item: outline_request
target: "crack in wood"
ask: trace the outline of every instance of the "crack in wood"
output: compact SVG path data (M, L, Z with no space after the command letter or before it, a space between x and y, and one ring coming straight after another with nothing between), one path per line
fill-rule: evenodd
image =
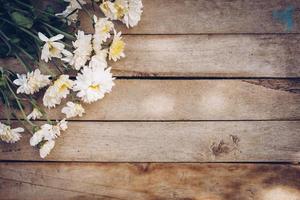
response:
M257 80L243 80L241 81L256 85L271 89L283 91L299 94L300 92L300 79L279 80L274 80L261 79Z

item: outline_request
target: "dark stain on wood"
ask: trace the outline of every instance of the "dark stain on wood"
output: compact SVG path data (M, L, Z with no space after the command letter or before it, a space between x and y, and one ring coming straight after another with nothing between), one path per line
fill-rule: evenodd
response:
M210 148L214 156L218 156L222 154L226 154L230 153L230 148L228 144L227 144L222 140L218 143L213 142Z
M299 94L300 92L300 79L292 79L286 80L276 79L278 80L270 79L260 79L258 80L243 80L243 82L245 82L256 85L271 89L295 93Z
M211 146L210 145L210 149L213 155L217 157L218 156L220 156L224 154L228 154L235 151L241 152L240 151L238 147L239 146L240 138L238 136L234 135L230 135L230 141L226 142L228 141L223 140L223 139L216 143L217 142L213 142Z

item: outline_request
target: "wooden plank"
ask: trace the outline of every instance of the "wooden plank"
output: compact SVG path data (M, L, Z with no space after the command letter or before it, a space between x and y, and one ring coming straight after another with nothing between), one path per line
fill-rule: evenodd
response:
M232 80L117 80L113 92L108 95L102 100L90 105L85 105L87 115L79 119L86 120L269 120L282 119L280 120L300 119L300 84L299 80L292 81L292 80ZM50 117L63 117L59 108L50 112Z
M206 0L143 0L144 12L139 25L131 29L127 29L123 24L116 28L127 34L188 34L211 33L284 33L288 32L293 33L300 33L300 16L298 13L300 6L299 0L281 0L263 1L259 0L243 1ZM81 21L82 28L89 31L92 31L91 21L84 12L82 12ZM100 13L97 8L96 14Z
M174 36L148 35L138 36L134 36L125 36L126 45L126 58L116 62L110 62L114 74L119 77L129 76L130 77L160 77L164 76L183 77L300 77L300 49L299 45L300 35L186 35ZM23 71L19 64L14 60L0 60L0 66L7 66L14 70ZM55 68L50 66L50 70Z
M291 165L247 164L160 164L149 164L143 163L139 164L99 163L0 163L0 180L1 184L0 195L6 199L22 199L26 200L45 199L92 199L157 200L185 200L189 199L202 200L246 200L250 199L265 200L300 200L300 167Z
M226 35L176 36L151 36L127 36L125 39L127 43L126 52L127 57L111 65L117 76L174 76L219 77L300 77L300 49L299 45L300 35L265 35L261 36L255 35Z
M299 121L292 121L288 122L284 121L266 122L249 121L245 122L240 121L238 122L69 122L69 129L61 138L57 139L55 148L47 158L46 160L58 161L91 161L110 162L114 161L119 162L233 162L300 162L300 141L299 137L300 125ZM29 145L29 138L30 134L25 134L19 143L13 144L0 143L0 160L40 160L38 150Z
M280 79L260 80L180 80L126 80L117 80L112 92L103 99L92 104L85 104L86 114L79 120L295 120L300 119L300 82L298 79L294 80L284 80ZM63 118L65 116L60 111L64 105L64 101L61 105L54 109L48 110L49 117L53 119ZM4 119L4 113L2 105L0 108L0 118Z

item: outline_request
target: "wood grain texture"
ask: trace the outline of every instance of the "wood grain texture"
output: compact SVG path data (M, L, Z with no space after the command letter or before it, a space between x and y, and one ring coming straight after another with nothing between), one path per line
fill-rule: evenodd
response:
M300 36L296 35L265 35L261 36L255 35L204 35L198 36L194 35L190 36L127 36L125 39L127 43L126 52L127 57L111 65L117 76L173 76L220 77L299 77L300 73L300 50L299 46Z
M223 80L128 80L124 79L116 81L116 85L111 93L105 96L105 98L92 104L85 104L86 114L78 120L185 120L300 120L300 81L297 79L281 80L283 79ZM65 117L61 110L67 100L64 100L60 106L50 110L46 109L51 119L61 119ZM0 118L5 119L3 105L0 108ZM27 106L28 113L31 112L31 108Z
M264 1L258 0L244 1L232 0L234 1L214 0L143 0L144 10L142 18L138 26L128 30L122 23L116 28L127 34L188 34L211 33L288 33L286 32L296 33L300 33L300 16L298 13L300 6L299 0L280 0ZM282 13L290 8L295 11L290 13L290 17L288 14L286 20L293 20L294 23L288 31L286 24L274 17L274 13L278 11ZM92 28L90 20L84 12L81 12L81 23L82 29L92 32ZM99 15L99 9L95 12Z
M67 132L63 133L63 136L57 139L55 148L46 159L54 161L81 161L120 162L300 162L300 139L299 137L300 125L299 121L251 122L242 122L237 122L69 122L69 128ZM39 156L38 149L30 146L29 143L30 134L23 134L22 140L15 144L10 144L0 143L0 160L42 160Z
M300 170L299 166L285 165L271 165L263 164L259 165L247 164L153 164L140 163L142 164L116 164L108 163L104 164L86 163L46 163L0 163L0 199L21 199L28 200L43 199L47 200L54 199L90 199L155 200L245 200L253 199L258 200L300 200Z
M163 35L157 35L129 36L124 36L126 43L126 57L117 62L111 62L108 64L112 67L114 75L120 77L161 77L165 76L182 77L300 77L300 35L183 35L177 36ZM24 71L18 63L14 59L8 60L0 60L0 66L4 66L13 70ZM50 67L51 70L55 70L55 67Z
M300 80L208 80L117 80L116 85L113 89L112 93L108 94L104 99L89 105L84 105L87 114L83 116L80 120L271 120L275 120L279 119L283 120L300 119ZM56 109L49 111L50 117L55 118L62 118L65 116L60 113L62 105Z

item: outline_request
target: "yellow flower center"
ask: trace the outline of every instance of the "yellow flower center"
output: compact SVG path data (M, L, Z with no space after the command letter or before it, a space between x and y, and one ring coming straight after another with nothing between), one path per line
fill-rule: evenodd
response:
M123 51L125 46L125 43L121 40L115 40L112 44L111 46L110 53L113 57L120 55Z
M106 14L108 13L109 9L108 2L105 2L100 5L100 9Z
M107 23L102 29L102 32L107 33L110 31L110 27Z
M127 9L123 8L125 7L117 3L115 3L114 6L116 10L116 15L118 19L122 19L127 11L125 10Z
M71 86L68 82L64 82L58 79L58 80L55 81L54 84L55 85L58 87L60 93L61 92L62 92L70 88Z
M96 91L100 90L100 84L92 84L94 85L90 85L89 88Z
M59 92L62 92L68 89L69 87L69 85L65 83L62 85L61 86L59 89Z
M56 48L49 43L48 42L49 48L49 52L53 54L56 52Z

